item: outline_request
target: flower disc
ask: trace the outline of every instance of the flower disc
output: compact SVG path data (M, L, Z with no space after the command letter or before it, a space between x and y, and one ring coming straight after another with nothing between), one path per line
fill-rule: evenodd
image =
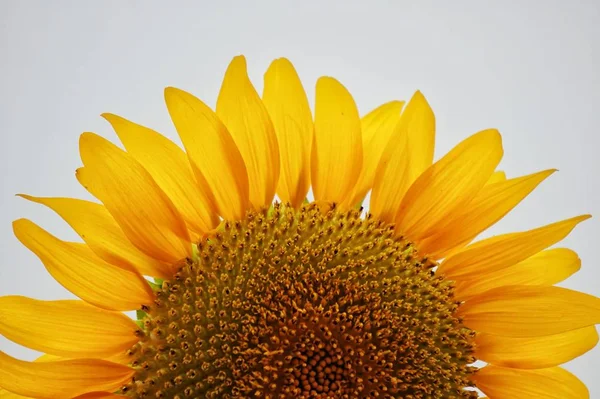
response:
M184 398L188 397L225 398L387 398L476 397L476 393L462 390L469 382L473 335L455 315L458 306L453 298L453 285L431 271L434 264L419 256L412 244L394 236L393 227L372 218L362 219L358 211L341 212L336 209L323 209L312 203L297 210L277 204L271 211L250 212L244 221L224 224L224 228L199 246L198 255L184 264L171 280L163 282L154 306L148 309L143 321L142 338L129 352L136 370L133 381L122 389L132 397Z

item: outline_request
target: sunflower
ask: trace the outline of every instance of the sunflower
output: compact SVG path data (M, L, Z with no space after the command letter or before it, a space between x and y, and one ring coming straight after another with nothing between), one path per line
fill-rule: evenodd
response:
M166 105L186 151L153 130L112 114L102 115L114 128L125 150L90 132L80 135L81 167L76 178L100 203L62 197L22 197L53 209L74 229L84 243L64 242L25 218L14 222L15 236L42 261L49 274L81 300L43 301L20 296L0 297L0 334L19 344L46 354L30 363L0 352L0 398L332 398L477 398L476 388L492 399L519 398L583 399L590 396L584 384L559 366L593 348L599 339L594 325L600 323L600 298L555 286L581 268L577 254L568 248L551 248L589 215L578 216L526 231L496 236L471 243L479 234L498 221L555 171L547 170L511 179L496 169L503 155L500 133L492 129L471 135L434 163L435 118L424 96L419 91L406 103L392 100L360 118L352 96L337 80L324 76L317 81L314 121L303 86L291 62L277 58L266 71L262 100L247 77L245 58L235 57L226 71L215 112L192 94L171 87L165 90ZM367 196L369 213L362 212L362 202ZM123 312L137 310L136 321ZM306 200L311 187L314 201Z

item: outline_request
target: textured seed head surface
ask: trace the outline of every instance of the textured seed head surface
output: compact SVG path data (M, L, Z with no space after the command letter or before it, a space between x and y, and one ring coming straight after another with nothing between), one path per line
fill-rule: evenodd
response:
M369 217L365 219L355 210L344 212L314 204L305 205L299 210L277 204L269 210L248 213L245 221L225 222L221 230L199 244L197 257L184 261L172 279L163 282L154 305L146 310L139 333L142 339L128 353L136 372L131 382L122 388L122 393L135 398L200 398L217 399L240 398L349 398L477 398L476 393L461 389L470 385L473 333L464 327L455 315L458 305L454 299L452 283L433 273L434 264L421 257L410 243L394 235L393 227Z

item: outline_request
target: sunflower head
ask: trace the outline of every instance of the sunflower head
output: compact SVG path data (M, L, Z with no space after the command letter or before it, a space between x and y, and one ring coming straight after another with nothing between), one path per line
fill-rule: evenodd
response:
M84 133L79 141L83 166L77 170L77 179L98 201L53 197L21 196L50 208L66 219L84 243L64 242L24 218L13 222L16 237L39 257L50 274L81 300L43 301L17 296L0 297L0 332L12 341L47 354L35 362L20 361L0 352L0 394L8 398L263 398L267 399L478 398L477 388L493 399L524 397L589 398L587 388L574 376L558 366L592 349L599 339L594 326L600 322L600 298L554 286L580 269L578 254L567 248L546 249L564 238L587 214L526 231L470 242L510 211L555 170L511 178L496 170L503 154L501 137L494 128L475 133L434 162L435 115L420 91L407 102L390 101L361 117L352 97L340 82L327 76L317 81L314 117L294 66L285 59L274 60L265 75L264 93L260 97L247 77L245 58L236 56L227 69L215 111L189 93L171 87L165 90L167 108L185 149L152 130L112 114L102 114L115 130L125 151L94 133ZM121 312L137 309L136 321Z

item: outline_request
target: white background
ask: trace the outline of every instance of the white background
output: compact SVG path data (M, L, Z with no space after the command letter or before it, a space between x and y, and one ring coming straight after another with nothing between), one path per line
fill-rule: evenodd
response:
M234 55L246 54L251 76L260 92L263 73L272 59L283 56L293 61L312 101L315 81L321 75L335 75L353 94L362 113L391 99L408 99L414 90L421 88L437 114L437 158L469 134L493 126L503 132L505 156L501 166L510 177L554 167L560 170L486 235L531 228L583 213L592 213L597 217L582 224L561 245L576 249L583 261L583 269L564 285L600 296L600 266L598 258L600 202L598 149L600 94L599 68L600 32L600 6L598 1L459 1L455 2L377 1L305 1L171 2L113 1L0 1L0 161L2 189L0 196L0 294L23 294L42 299L57 299L71 296L47 275L41 263L12 236L11 221L25 216L65 239L75 239L75 234L49 210L13 196L23 191L34 195L88 197L73 176L80 163L77 151L78 134L90 130L115 140L115 136L98 114L111 111L152 127L177 140L164 105L162 89L169 84L189 90L213 105L227 64ZM566 366L589 386L592 398L600 398L600 347ZM0 348L17 357L32 359L35 354L1 338Z

